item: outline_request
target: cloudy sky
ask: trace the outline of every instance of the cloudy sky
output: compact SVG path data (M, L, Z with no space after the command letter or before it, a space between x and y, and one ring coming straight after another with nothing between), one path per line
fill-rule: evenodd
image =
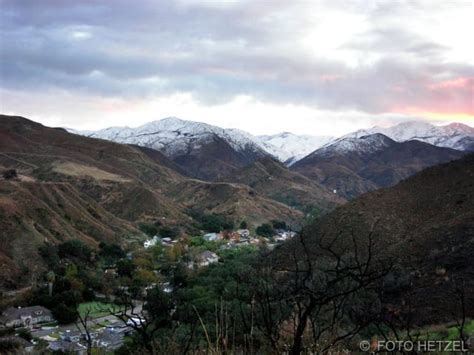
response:
M150 0L63 0L0 0L1 60L0 111L7 114L19 114L48 125L87 129L124 125L132 126L169 116L206 122L226 127L236 127L258 134L292 131L296 133L336 135L375 125L391 125L405 120L422 119L437 123L456 121L474 125L474 20L473 1L442 0L416 1L391 0L381 1L323 1L253 0L244 1Z

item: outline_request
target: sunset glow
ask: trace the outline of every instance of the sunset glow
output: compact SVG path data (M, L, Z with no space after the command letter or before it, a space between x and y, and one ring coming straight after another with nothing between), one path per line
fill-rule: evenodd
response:
M41 122L81 129L97 129L112 125L136 125L169 116L202 121L228 127L237 127L258 134L286 131L336 135L355 129L410 120L423 120L445 122L460 121L474 126L474 47L466 38L466 33L474 33L473 8L470 1L426 2L376 2L354 1L344 2L236 1L219 3L210 1L137 1L132 8L128 1L101 1L49 2L4 0L0 20L2 61L1 72L0 108L1 112L32 117Z

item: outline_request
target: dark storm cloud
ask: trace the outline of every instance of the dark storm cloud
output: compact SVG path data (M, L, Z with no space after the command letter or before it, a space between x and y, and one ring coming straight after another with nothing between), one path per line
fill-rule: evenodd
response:
M333 110L356 109L367 112L385 112L401 105L426 105L438 95L432 84L447 79L472 76L474 66L442 60L443 54L450 48L393 25L385 26L378 24L379 19L401 9L391 7L387 2L373 8L370 17L376 25L350 43L340 46L341 50L378 56L371 65L351 66L342 60L312 55L298 42L313 25L307 14L312 12L317 17L327 4L314 8L311 3L280 1L265 2L245 1L241 3L149 1L5 1L1 2L2 57L1 70L2 88L34 92L43 89L57 89L103 96L139 97L188 92L205 104L223 103L238 95L249 95L263 101L275 103L294 103ZM461 85L452 89L453 101L464 110L469 87ZM350 11L364 10L363 2L350 2ZM415 12L421 9L414 3L409 5Z

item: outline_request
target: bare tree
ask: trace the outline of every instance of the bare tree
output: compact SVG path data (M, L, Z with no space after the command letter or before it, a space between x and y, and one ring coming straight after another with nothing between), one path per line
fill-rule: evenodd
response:
M342 237L342 234L326 235L319 230L302 232L297 241L299 245L291 245L285 261L271 267L267 279L270 285L260 284L256 294L256 301L259 307L264 333L275 351L281 351L283 346L279 340L282 336L291 339L291 343L285 350L298 355L304 351L327 351L342 341L350 339L360 332L362 328L369 324L369 320L354 322L347 316L360 298L377 288L392 267L389 259L379 257L375 234L375 222L365 234L357 236L354 231ZM311 245L307 245L307 236L311 236ZM275 293L272 287L278 288ZM283 308L283 312L276 311Z
M87 353L88 355L92 354L92 341L91 332L89 326L89 324L91 309L90 307L85 311L84 315L82 315L78 311L78 316L79 324L76 320L76 326L81 334L85 336L85 338L87 346ZM80 326L80 325L82 325L82 330Z

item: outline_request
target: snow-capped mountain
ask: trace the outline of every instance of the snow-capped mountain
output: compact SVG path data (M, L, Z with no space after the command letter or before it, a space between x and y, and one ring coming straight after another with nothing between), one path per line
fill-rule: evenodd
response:
M441 147L446 147L458 150L474 150L474 128L458 123L441 126L437 126L421 121L406 122L388 128L376 127L356 131L336 139L328 136L320 136L298 135L288 132L272 135L255 136L237 129L227 129L207 124L170 117L160 120L151 122L135 128L123 127L112 127L96 131L70 131L77 134L156 149L178 164L193 172L192 175L202 178L211 178L226 173L231 173L233 169L242 167L262 157L269 155L290 166L312 154L325 154L332 151L358 151L362 154L382 148L388 138L398 142L417 140ZM203 170L210 169L208 161L221 161L210 170L201 175ZM362 137L370 137L365 139L358 139Z
M349 152L364 155L374 153L390 146L394 141L385 135L378 133L357 137L350 137L348 136L342 137L331 142L318 149L308 156L319 155L321 156L333 154L343 154Z
M272 135L262 135L258 137L262 145L267 152L276 157L287 165L290 166L307 155L334 139L332 136L320 136L298 135L288 132L283 132L283 133Z
M95 138L99 138L127 144L133 144L159 150L167 156L173 158L191 150L195 150L200 148L215 137L219 137L231 145L238 152L251 151L261 155L268 154L289 165L297 161L335 138L328 136L320 136L298 135L287 132L271 135L254 136L247 132L236 129L225 129L215 126L199 122L189 121L170 117L161 120L150 122L136 128L122 127L112 127L96 131L81 131L69 130L70 132Z
M417 121L409 121L388 128L378 127L374 127L369 129L356 131L343 137L349 137L356 138L376 133L381 133L398 142L402 142L410 140L417 140L432 144L436 146L450 148L458 150L469 150L473 149L474 137L474 128L460 123L454 123L443 126L436 126L427 122Z
M265 155L265 151L254 137L247 133L236 129L226 129L199 122L183 120L173 117L150 122L136 128L122 127L112 127L96 131L83 131L79 133L94 138L99 138L127 144L133 144L159 150L171 158L184 153L201 148L203 144L210 142L213 138L218 137L225 140L228 143L238 152L249 151Z

